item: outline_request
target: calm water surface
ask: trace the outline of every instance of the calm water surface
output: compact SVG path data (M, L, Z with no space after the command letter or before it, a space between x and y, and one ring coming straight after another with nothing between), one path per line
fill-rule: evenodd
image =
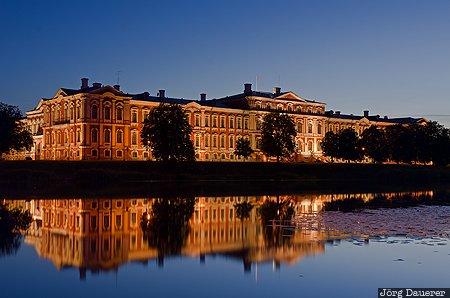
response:
M30 211L34 222L16 246L3 243L0 258L1 297L24 297L32 295L39 297L131 297L135 295L153 297L377 297L377 287L450 287L450 207L434 193L430 191L417 193L376 194L207 197L158 199L148 198L124 199L64 199L2 200L10 206L19 206Z

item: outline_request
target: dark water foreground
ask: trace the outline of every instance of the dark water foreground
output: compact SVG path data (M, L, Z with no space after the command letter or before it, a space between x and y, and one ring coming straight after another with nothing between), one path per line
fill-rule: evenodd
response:
M450 287L450 192L443 190L369 193L301 193L286 195L239 195L164 197L136 197L128 199L90 198L76 198L3 200L1 205L28 210L32 223L16 245L9 246L5 238L0 238L1 245L10 249L0 252L0 279L2 283L1 297L24 297L32 295L40 297L129 297L138 296L161 297L376 297L377 288L424 287Z

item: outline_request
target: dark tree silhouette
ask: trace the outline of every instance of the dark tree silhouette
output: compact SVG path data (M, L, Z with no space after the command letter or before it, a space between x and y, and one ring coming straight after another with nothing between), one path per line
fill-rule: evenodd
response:
M250 141L246 139L242 138L239 138L236 143L236 147L234 153L234 154L238 156L242 156L245 160L246 159L255 151L251 148L250 143Z
M321 146L323 154L330 157L332 162L334 162L334 158L338 158L339 156L338 140L338 136L332 131L328 131L325 135L321 143Z
M13 254L19 249L20 245L20 241L22 237L21 233L27 230L31 224L32 218L29 211L24 211L18 208L12 208L7 205L0 203L0 256L5 255Z
M385 130L387 143L386 144L390 160L398 163L402 162L411 163L415 160L414 145L414 138L411 130L407 127L400 125L387 126Z
M186 115L183 109L180 105L173 104L161 103L158 107L154 108L149 114L147 119L144 120L144 125L141 134L143 145L152 150L153 155L157 160L166 161L191 161L195 160L195 152L191 137L192 128L189 123Z
M279 162L281 158L287 158L291 156L295 149L295 145L294 138L296 134L295 125L293 118L286 114L282 114L277 112L272 112L263 116L263 120L261 132L262 136L261 141L261 149L264 154L269 157L273 156L277 158L277 162Z
M8 153L12 149L19 151L25 149L29 150L33 142L31 134L26 127L25 123L21 122L22 115L18 107L0 103L0 159L3 153Z
M359 147L364 155L370 158L377 163L382 163L386 161L388 157L388 152L386 146L386 136L383 129L378 128L377 126L372 125L362 133L361 137L359 141L360 145Z

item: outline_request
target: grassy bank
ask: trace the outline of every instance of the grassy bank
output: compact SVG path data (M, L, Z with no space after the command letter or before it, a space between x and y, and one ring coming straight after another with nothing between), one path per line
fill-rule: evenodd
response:
M198 162L194 163L127 162L106 161L1 161L0 166L0 193L8 196L21 195L25 196L36 195L77 195L81 196L100 195L127 195L133 197L141 195L189 194L204 195L262 194L319 191L325 192L394 191L433 188L445 188L450 185L450 168L423 166L356 164L245 163Z

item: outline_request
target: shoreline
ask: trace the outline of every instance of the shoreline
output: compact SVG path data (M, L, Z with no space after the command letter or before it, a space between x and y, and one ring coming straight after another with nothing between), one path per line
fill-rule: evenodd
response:
M172 163L132 161L3 161L0 164L0 193L6 197L16 196L29 197L46 195L59 197L68 195L75 196L124 196L135 197L145 195L158 196L203 195L287 194L309 192L335 192L339 193L399 191L406 191L432 189L450 189L450 167L419 166L411 165L342 164L269 163L241 162L206 162Z

